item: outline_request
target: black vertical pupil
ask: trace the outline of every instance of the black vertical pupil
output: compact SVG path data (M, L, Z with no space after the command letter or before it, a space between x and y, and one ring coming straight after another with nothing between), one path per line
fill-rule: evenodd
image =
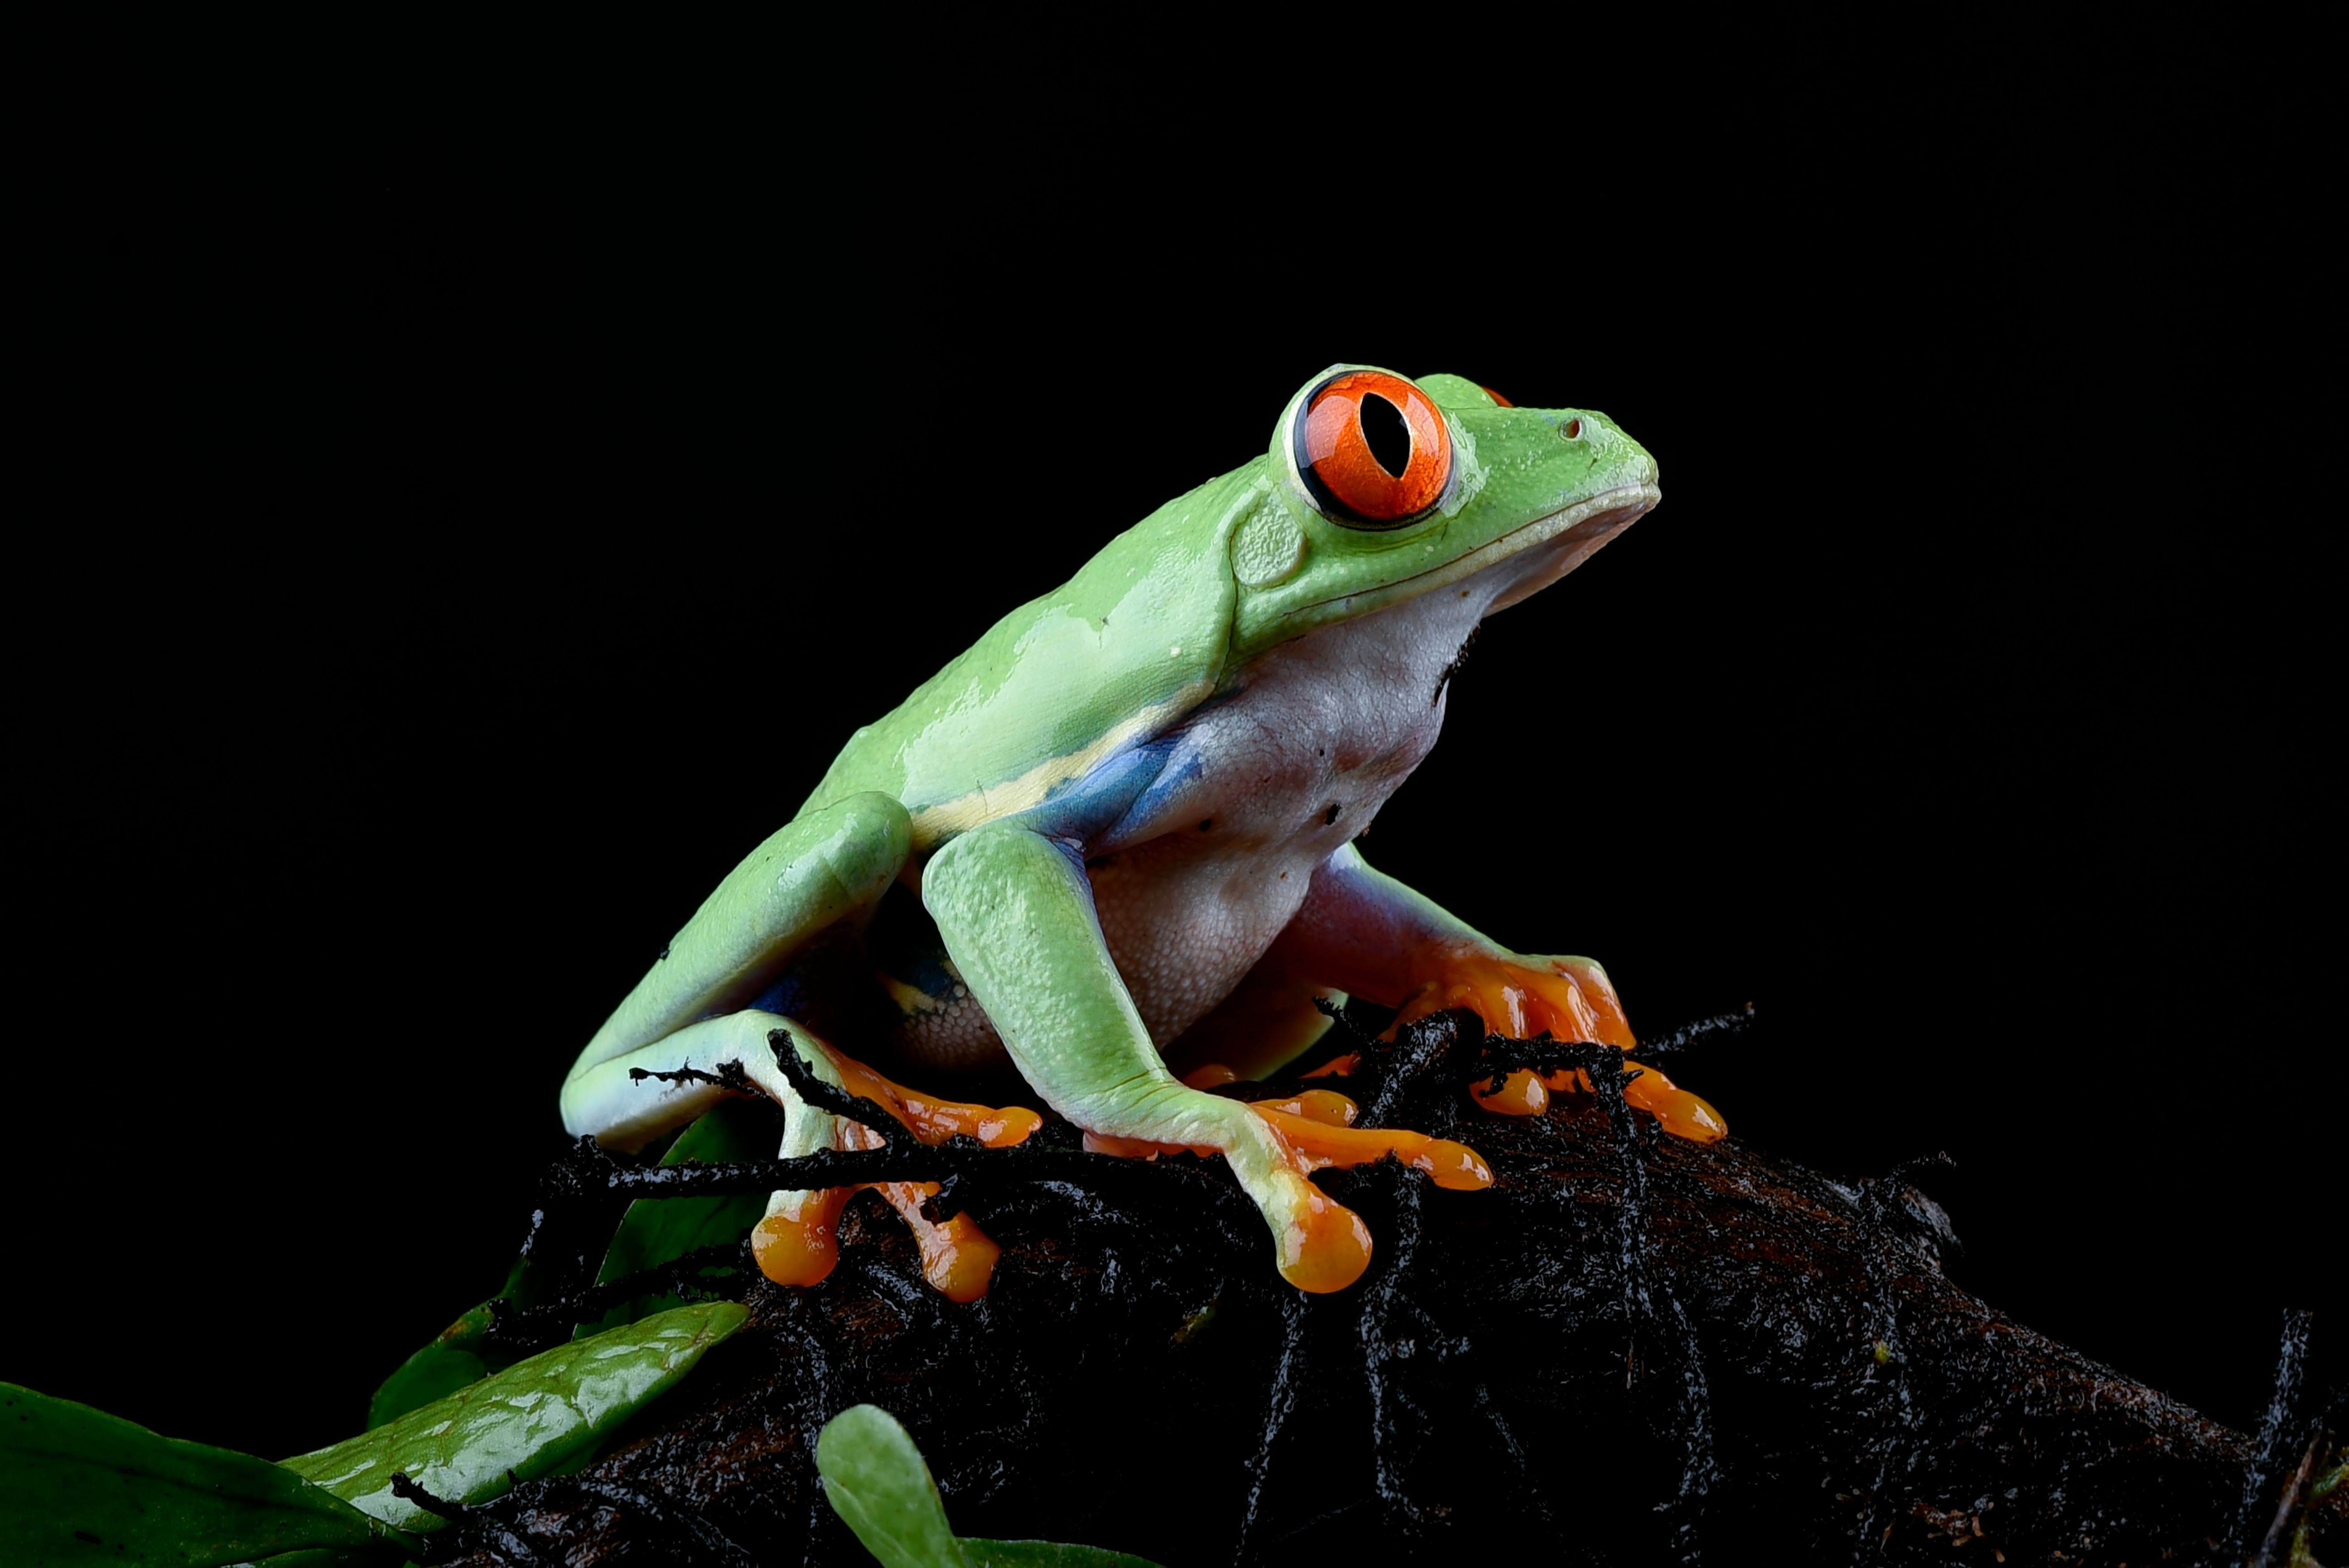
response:
M1377 393L1365 394L1359 404L1359 417L1365 440L1374 459L1392 477L1400 479L1408 468L1413 446L1411 432L1401 410L1392 402Z

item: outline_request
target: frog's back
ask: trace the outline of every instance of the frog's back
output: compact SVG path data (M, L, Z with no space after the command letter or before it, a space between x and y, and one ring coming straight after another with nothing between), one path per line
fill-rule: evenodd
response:
M1030 808L1118 751L1159 731L1211 695L1226 673L1236 590L1228 555L1230 531L1260 488L1253 464L1173 500L1108 544L1065 584L1007 614L886 717L856 731L802 808L802 813L860 791L876 790L900 800L912 815L916 854L979 823Z

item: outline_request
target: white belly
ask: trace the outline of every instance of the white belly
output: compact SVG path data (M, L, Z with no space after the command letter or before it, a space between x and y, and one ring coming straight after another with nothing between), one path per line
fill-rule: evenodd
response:
M1433 746L1442 727L1445 680L1489 595L1454 586L1371 616L1322 629L1275 649L1252 666L1240 688L1188 718L1181 732L1180 761L1195 764L1195 775L1149 821L1089 851L1088 868L1107 945L1155 1042L1164 1047L1230 993L1298 912L1319 863L1359 834Z

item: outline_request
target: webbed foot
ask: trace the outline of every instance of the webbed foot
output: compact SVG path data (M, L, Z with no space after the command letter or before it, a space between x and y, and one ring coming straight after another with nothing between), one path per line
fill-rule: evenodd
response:
M1537 1038L1545 1033L1558 1040L1604 1043L1630 1051L1636 1044L1612 985L1599 964L1582 957L1523 958L1464 944L1441 944L1423 949L1411 966L1414 986L1387 1035L1417 1019L1454 1008L1467 1008L1484 1019L1488 1032L1514 1039ZM1627 1059L1626 1068L1635 1074L1624 1089L1629 1103L1651 1114L1673 1135L1697 1141L1711 1141L1726 1134L1726 1121L1707 1100L1678 1086L1652 1067ZM1497 1090L1475 1093L1478 1105L1499 1115L1538 1115L1547 1109L1550 1093L1578 1087L1588 1092L1588 1075L1567 1069L1542 1075L1522 1069L1509 1073Z
M926 1144L940 1144L957 1135L969 1135L989 1149L1021 1143L1041 1123L1039 1114L1024 1108L993 1108L944 1099L895 1083L792 1025L789 1030L802 1061L819 1077L880 1107ZM762 1273L780 1284L815 1284L829 1275L837 1261L836 1223L856 1186L774 1193L766 1217L752 1233L753 1251ZM926 1281L947 1298L962 1304L985 1295L1000 1249L967 1213L938 1222L923 1214L924 1202L940 1191L936 1182L870 1182L897 1212L917 1241ZM881 1134L853 1120L806 1106L792 1095L783 1155L789 1158L823 1149L862 1150L883 1147Z

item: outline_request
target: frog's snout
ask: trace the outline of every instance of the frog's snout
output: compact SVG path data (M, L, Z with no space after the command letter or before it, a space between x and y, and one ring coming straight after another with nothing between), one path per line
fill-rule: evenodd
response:
M1605 416L1588 410L1564 409L1556 412L1556 428L1562 442L1585 449L1595 472L1606 474L1614 488L1643 488L1652 490L1659 484L1660 471L1655 457Z

